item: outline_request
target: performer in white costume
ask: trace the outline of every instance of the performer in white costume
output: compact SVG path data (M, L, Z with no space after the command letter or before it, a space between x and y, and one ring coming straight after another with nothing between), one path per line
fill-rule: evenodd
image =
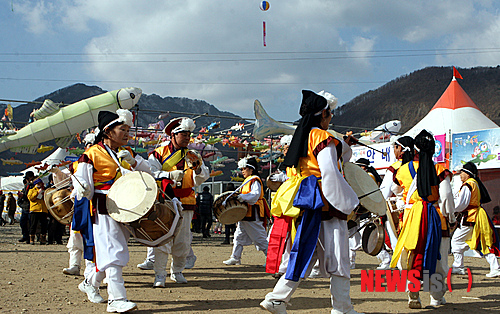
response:
M69 259L69 267L63 269L63 273L69 275L80 275L81 264L84 248L82 234L78 231L72 230L70 225L70 234L67 245L68 252L70 256ZM76 171L78 162L74 162L68 169L60 170L59 168L55 167L51 169L54 178L54 182L56 186L63 180L69 180L70 174ZM83 141L86 150L94 145L96 134L94 133L88 133L85 137ZM95 265L93 261L85 260L85 270L84 275L87 279L95 270ZM97 293L97 298L92 302L99 303L105 301Z
M182 204L181 215L183 219L179 230L173 241L163 246L153 248L154 260L153 266L155 273L154 287L164 287L167 273L166 268L169 253L173 255L170 269L170 279L177 283L188 283L182 272L186 267L188 256L192 253L191 261L193 266L196 259L191 247L192 235L190 227L196 205L196 201L194 187L200 185L209 178L209 169L204 165L202 160L198 160L194 168L186 159L187 149L190 139L191 133L195 128L195 122L189 118L175 118L170 121L165 128L164 132L172 138L164 145L154 150L149 157L149 161L153 175L158 180L166 179L166 187L172 191L171 197L177 197ZM148 259L153 258L151 253L148 249Z
M497 256L500 254L499 249L498 236L495 232L495 228L491 222L481 204L487 203L491 201L488 192L479 178L477 167L471 162L467 162L460 170L460 178L463 183L459 191L455 196L455 211L459 213L459 226L454 232L451 243L454 260L452 267L452 273L457 274L466 274L463 259L464 252L469 248L478 250L490 265L490 272L485 276L491 278L500 276L500 268Z
M98 116L99 126L99 132L96 139L96 144L89 148L78 160L78 166L75 176L78 181L74 180L73 184L74 188L73 193L78 199L84 197L92 201L93 223L93 234L94 238L96 267L99 270L79 285L81 291L86 292L88 296L94 295L105 276L108 281L108 312L126 312L137 308L136 304L127 300L122 271L129 259L129 254L127 243L130 234L125 227L110 217L106 207L106 195L114 182L128 171L140 171L151 172L148 162L138 155L134 157L134 153L128 148L123 147L129 140L129 129L132 124L132 114L128 110L120 109L116 113L105 111L100 111Z
M347 215L351 213L359 202L355 193L345 180L339 168L339 160L342 156L347 161L351 156L350 146L344 141L334 138L327 130L332 117L331 108L325 97L317 95L313 92L304 90L302 104L300 109L301 121L294 134L292 142L285 160L285 165L291 167L298 167L301 175L307 177L301 184L302 189L305 180L314 183L320 177L322 182L312 191L316 196L319 191L324 205L320 210L313 210L305 209L299 227L307 231L303 234L299 233L299 228L292 249L292 253L297 252L297 258L293 260L290 254L286 275L281 276L272 292L268 293L260 306L272 313L286 313L286 305L290 300L301 279L309 275L316 259L319 259L319 267L322 274L330 277L330 288L332 303L332 313L357 313L353 308L349 294L350 284L349 247L347 229ZM306 246L298 245L303 240L305 236ZM304 267L308 264L307 268L297 268L297 264ZM312 228L315 232L307 233ZM300 257L303 252L308 255ZM347 142L352 142L350 137ZM307 229L303 224L308 224ZM296 238L300 236L301 241ZM309 237L313 235L318 237Z
M245 179L239 189L240 193L238 196L238 201L248 203L248 208L246 216L243 220L238 222L234 235L233 244L233 248L231 256L228 260L222 262L227 265L241 265L241 256L244 246L255 244L258 251L264 252L264 255L267 255L268 242L266 230L264 225L265 220L268 216L267 209L263 195L263 185L258 173L258 164L254 157L245 157L238 162L238 166L241 170Z

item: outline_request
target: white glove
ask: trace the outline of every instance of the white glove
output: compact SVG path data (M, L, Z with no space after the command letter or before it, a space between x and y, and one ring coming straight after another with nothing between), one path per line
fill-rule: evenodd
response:
M169 173L169 179L174 180L172 181L178 182L182 181L182 180L184 176L184 171L180 170L174 170L170 172Z
M401 211L405 209L406 205L405 201L404 201L400 199L396 201L396 208Z
M121 150L117 153L117 157L122 160L127 162L130 166L133 166L136 162L135 158L133 157L129 151L125 149L126 150Z
M75 185L76 193L78 198L81 198L86 197L84 198L90 199L91 191L90 186L85 182L80 183L82 184L77 184Z
M242 194L240 194L237 196L237 200L241 202L245 202L244 198L240 195Z

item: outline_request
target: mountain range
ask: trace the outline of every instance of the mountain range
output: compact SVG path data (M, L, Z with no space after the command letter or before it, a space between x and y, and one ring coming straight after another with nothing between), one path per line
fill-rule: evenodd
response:
M403 132L409 129L426 115L448 86L452 77L452 71L450 67L428 67L399 77L376 89L369 91L358 96L336 109L332 121L337 131L342 132L349 130L356 132L373 129L379 125L391 120L401 120ZM171 118L184 115L174 112L187 112L200 115L206 114L196 119L198 127L205 126L213 122L220 122L220 130L228 129L236 123L246 122L240 117L228 111L221 111L206 101L186 98L143 94L139 102L138 125L143 126L158 121L158 115L163 114L164 121L168 122ZM464 79L459 81L461 86L485 115L496 123L500 125L500 66L495 67L478 67L466 69L457 68ZM61 89L35 99L34 102L43 102L46 98L58 103L69 104L106 92L98 86L89 86L79 83ZM28 121L30 114L34 108L39 108L41 104L27 103L14 107L14 121ZM8 151L0 153L1 158L8 159L12 157L27 162L33 160L35 156L31 155L17 154ZM26 169L24 165L0 166L0 176L6 176L8 172L16 172ZM37 154L36 159L40 161L52 152ZM0 110L4 110L7 104L0 104ZM231 158L236 157L231 154L223 153ZM244 130L251 132L251 127ZM23 127L21 123L16 127Z

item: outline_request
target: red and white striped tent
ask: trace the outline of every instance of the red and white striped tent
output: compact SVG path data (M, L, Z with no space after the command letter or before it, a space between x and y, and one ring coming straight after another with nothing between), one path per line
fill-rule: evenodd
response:
M417 135L422 129L426 129L435 135L443 134L447 134L447 141L451 142L450 133L459 133L500 127L482 113L473 101L461 87L453 75L453 79L445 91L427 115L407 132L404 134L413 137Z

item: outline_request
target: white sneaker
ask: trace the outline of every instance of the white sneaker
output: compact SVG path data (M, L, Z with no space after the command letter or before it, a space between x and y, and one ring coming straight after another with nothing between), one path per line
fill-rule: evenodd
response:
M457 268L453 267L452 270L452 274L466 275L464 274L466 274L466 270L463 268Z
M63 270L63 274L72 275L80 275L80 267L78 266L71 266L73 267L65 268Z
M187 281L181 272L176 272L178 273L172 273L170 277L171 280L177 283L181 283L183 284L187 283Z
M260 304L261 307L266 310L272 313L279 314L285 314L287 313L286 308L286 303L283 301L273 301L263 300Z
M127 312L132 310L137 309L137 305L134 303L127 300L114 300L109 302L107 308L107 312L116 312L120 313Z
M232 257L227 260L222 262L226 265L241 265L241 261L236 259Z
M154 288L159 287L165 287L165 285L166 275L155 275L155 277L153 285Z
M350 265L350 269L355 269L355 263L351 263Z
M390 268L390 263L382 263L375 269L380 270L389 270Z
M486 274L486 277L491 278L497 277L500 276L500 269L498 269L496 270L490 271L490 273Z
M99 293L99 289L85 282L85 280L78 285L79 290L87 294L88 300L93 303L102 303L106 301L101 297Z
M187 257L185 267L185 269L192 269L194 266L197 259L197 257L193 255L194 256L191 256Z
M431 294L431 298L430 305L433 306L437 306L446 304L446 301L444 297L443 297L439 300L434 299Z
M309 276L307 277L312 278L322 278L322 276L319 270L320 269L314 268L313 268Z
M153 270L154 268L154 262L153 262L149 260L145 260L144 262L137 265L138 268L144 270Z

